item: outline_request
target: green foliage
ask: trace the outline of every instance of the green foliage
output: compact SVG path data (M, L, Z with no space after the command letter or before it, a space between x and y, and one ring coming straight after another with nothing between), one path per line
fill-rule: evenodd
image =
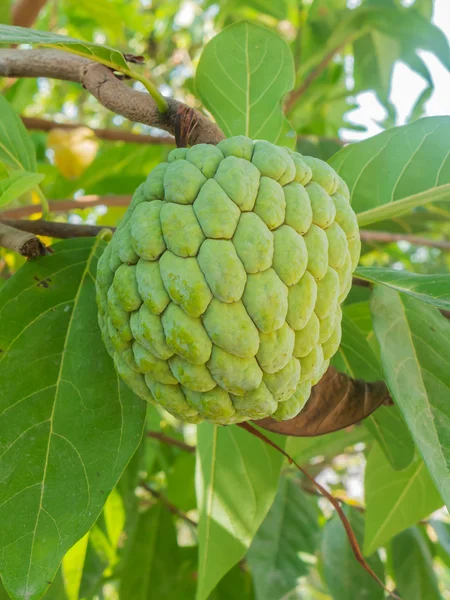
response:
M217 36L205 47L196 74L196 88L200 98L216 119L227 137L235 135L245 135L254 139L262 139L284 146L295 147L295 134L283 113L281 104L284 96L294 85L294 62L288 46L277 34L267 29L245 21L231 26Z
M222 427L205 423L198 427L198 437L196 483L196 490L199 515L199 556L197 600L205 600L220 580L246 553L256 532L264 519L275 497L283 460L281 455L244 431L235 427ZM278 439L276 443L283 444L283 440Z
M299 553L314 555L319 535L319 526L318 522L320 513L316 503L312 498L302 491L299 482L284 476L280 481L277 494L269 512L255 536L247 557L250 569L254 578L258 600L278 600L282 598L295 587L298 578L307 574L310 567L300 558Z
M366 513L364 547L365 554L370 555L380 546L382 546L395 535L428 516L442 506L442 500L421 458L417 457L408 467L400 471L393 469L378 446L373 446L368 458L365 475Z
M450 278L447 274L423 275L412 273L405 271L397 271L389 269L371 268L359 267L354 274L367 281L378 284L382 284L390 288L437 307L446 310L450 310Z
M438 311L406 295L402 295L392 290L380 286L375 288L371 304L376 335L383 350L382 357L384 373L391 392L408 426L412 436L445 503L450 505L450 483L448 461L446 457L448 453L448 407L446 401L450 387L449 350L450 324Z
M393 572L396 579L398 590L402 597L412 600L443 600L439 591L438 584L433 568L432 555L422 534L418 527L414 527L405 531L392 540L391 548Z
M333 600L347 600L353 598L363 597L372 600L381 600L385 597L383 590L380 586L359 564L354 555L342 524L336 514L325 525L321 551L322 555L324 576ZM344 511L351 525L360 546L363 546L364 534L364 518L354 509L346 508ZM384 582L384 567L379 555L376 553L367 558L367 563L379 578Z
M70 0L64 3L46 2L32 29L0 26L0 44L43 45L90 58L142 83L165 109L164 94L210 112L227 135L247 134L329 162L348 183L359 225L404 235L402 242L364 242L357 275L368 287L353 286L343 306L342 343L332 362L338 370L371 383L384 380L395 406L383 405L362 422L321 437L271 437L341 501L369 565L405 600L446 599L450 588L450 526L443 502L449 505L450 357L448 312L450 308L449 255L442 242L450 238L450 200L449 116L422 118L438 81L428 67L430 54L449 70L449 40L432 20L433 0L364 0L351 4L343 0L227 0L198 2L122 0ZM343 527L328 503L319 500L310 482L271 447L237 426L190 425L149 404L149 408L120 381L104 348L97 322L93 282L104 242L87 238L58 243L42 238L56 252L32 262L0 247L0 570L0 600L116 600L173 598L187 600L318 600L382 600L384 592L355 559ZM105 195L105 205L88 208L79 201L73 209L51 213L52 221L117 226L124 218L126 201L159 163L167 161L174 144L134 143L99 139L97 156L78 179L66 179L56 164L45 131L28 133L19 115L128 134L158 134L153 128L112 115L75 82L6 78L0 81L0 202L1 211L33 211L33 220L41 214L42 193L53 202ZM343 129L364 134L366 128L351 121L360 93L371 91L386 109L381 134L359 143L345 144ZM391 98L394 70L399 60L422 78L424 88L401 128ZM199 219L214 221L210 227L225 228L213 190L206 199ZM289 332L287 325L267 352L258 352L257 360L273 360L275 350L283 353ZM248 197L234 177L228 177L227 192L245 207ZM285 278L296 272L291 253L289 261L276 260ZM0 5L0 23L11 23L11 1ZM339 410L352 386L338 392L329 388ZM124 55L145 55L145 65L131 68ZM246 237L233 233L236 246L247 261ZM179 229L173 212L163 218L175 237ZM179 197L192 191L192 178L172 192ZM228 341L237 345L240 328L229 326ZM303 319L301 293L297 310L290 313L291 322ZM273 165L275 155L268 153L264 167ZM328 259L321 236L321 263ZM255 214L267 216L267 201ZM320 279L320 261L310 267ZM255 290L265 299L271 287Z
M1 116L0 139L0 161L9 169L32 172L36 172L36 160L34 146L25 128L20 119L12 109L6 99L0 95L0 112Z
M31 599L41 597L65 553L92 525L140 439L145 411L142 403L118 380L98 334L96 312L93 305L94 287L92 275L102 242L88 239L65 242L55 248L55 254L36 263L28 264L1 289L1 356L0 383L2 391L2 470L4 474L0 515L3 582L13 598L21 598L24 592ZM18 521L13 514L22 514Z
M393 128L356 145L348 146L332 157L329 162L345 180L350 188L352 205L358 216L358 221L361 227L384 219L397 217L419 206L450 198L450 165L447 143L450 125L450 117L430 117L399 128ZM380 173L384 173L384 177L380 178Z
M41 174L35 173L31 173L24 171L14 171L7 177L0 180L0 206L3 206L14 200L23 194L29 191L42 181L45 177Z

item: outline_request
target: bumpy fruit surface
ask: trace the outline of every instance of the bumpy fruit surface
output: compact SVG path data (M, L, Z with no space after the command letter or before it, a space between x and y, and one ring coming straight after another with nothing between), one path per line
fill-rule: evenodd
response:
M107 349L114 358L117 371L135 393L147 401L161 405L178 418L192 422L208 421L226 424L269 416L285 421L297 415L310 396L311 386L320 380L341 340L341 304L350 289L353 271L359 259L360 241L356 217L349 203L349 188L327 163L263 142L240 136L224 140L216 146L201 144L188 149L173 149L166 162L157 166L137 189L127 213L98 263L97 294L100 326Z

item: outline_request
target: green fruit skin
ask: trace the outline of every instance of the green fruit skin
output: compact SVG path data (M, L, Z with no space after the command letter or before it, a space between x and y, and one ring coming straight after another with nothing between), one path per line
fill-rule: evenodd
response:
M137 395L186 422L198 423L203 420L224 425L271 416L280 422L295 417L309 400L311 389L322 377L341 341L341 305L348 293L360 253L360 239L356 216L351 207L348 186L327 163L263 141L254 141L242 135L222 140L217 146L205 144L170 151L167 161L158 165L136 191L123 220L98 263L96 293L102 337L118 373Z

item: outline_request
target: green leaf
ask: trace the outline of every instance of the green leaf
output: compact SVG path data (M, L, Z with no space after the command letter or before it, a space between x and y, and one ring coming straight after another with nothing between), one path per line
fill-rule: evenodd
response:
M360 378L369 381L376 381L382 379L382 373L380 364L374 352L368 343L364 335L355 323L344 313L342 321L342 337L340 347L335 359L332 361L335 366L348 373L351 377L356 379Z
M443 309L450 310L450 278L448 274L432 274L426 275L384 268L368 267L358 267L355 272L355 275L360 278L373 283L379 283L395 290L409 295L422 301Z
M8 24L10 22L11 16L11 4L12 0L4 0L0 6L0 23Z
M442 506L442 500L421 458L417 458L406 469L399 471L394 470L379 447L375 445L369 453L365 473L365 485L366 515L364 552L369 555L401 531L415 524Z
M319 457L332 458L337 455L344 453L346 449L358 443L367 443L371 441L371 437L368 431L361 427L355 427L350 430L349 428L322 436L314 437L288 437L286 444L286 450L289 455L302 464L306 464L314 458Z
M64 588L65 594L68 600L78 600L85 561L89 537L89 534L86 534L70 549L64 557L61 566L61 573L64 584Z
M431 519L429 523L434 530L437 536L440 545L446 553L450 556L450 523L445 522L435 519Z
M0 95L0 162L3 162L9 168L23 170L30 172L36 172L36 158L33 144L21 120L14 111L6 99ZM7 26L0 25L0 29Z
M10 202L16 199L23 194L31 190L44 179L44 175L36 173L31 173L24 171L14 171L7 178L0 180L0 207L4 206Z
M317 547L319 528L318 520L321 513L315 501L300 490L300 483L285 477L281 479L275 500L265 519L259 529L254 539L247 555L247 560L252 573L258 600L279 600L296 587L298 577L307 575L310 567L300 558L299 553L314 555Z
M391 544L392 565L397 589L400 596L408 600L442 600L433 566L432 556L426 542L417 527L413 527L395 537Z
M192 509L196 508L195 485L195 454L182 453L176 459L173 468L167 476L167 499L181 510L186 512Z
M445 503L450 507L450 447L449 440L450 420L450 407L448 400L450 393L450 324L436 309L424 304L417 300L382 286L376 286L372 296L371 306L375 330L382 352L382 362L387 382L394 401L400 410L413 438L438 489Z
M393 128L369 139L346 147L332 157L329 162L350 186L352 206L358 215L358 221L361 226L385 219L396 217L417 207L438 200L450 200L450 154L448 150L448 140L450 133L450 116L425 118L408 125Z
M381 406L371 415L364 422L364 424L379 444L392 467L396 470L401 470L406 468L413 460L415 451L415 446L408 429L405 424L397 407L395 405L389 407Z
M16 26L0 25L0 44L21 44L21 43L38 45L56 48L71 53L99 62L113 69L121 70L125 69L128 70L128 66L122 53L121 52L103 44L97 44L76 39L63 35Z
M94 280L97 259L104 245L102 241L85 238L55 244L53 255L27 264L0 289L0 426L3 433L0 444L2 481L0 485L0 537L1 557L0 568L5 586L14 599L39 599L45 591L66 551L89 530L95 521L130 457L136 449L142 434L146 405L121 382L103 345L97 323Z
M357 560L354 555L343 526L336 512L325 526L322 540L323 572L326 583L334 600L346 600L360 598L367 600L382 600L384 596L384 590L363 568ZM364 538L364 518L359 512L347 506L343 509L350 523L360 547L362 547ZM376 553L366 559L368 564L381 580L384 581L384 567L379 555Z
M144 85L156 102L159 110L163 112L167 110L167 102L161 95L153 83L134 71L130 69L124 56L121 52L104 44L96 44L53 33L15 26L5 25L0 25L0 44L19 44L23 43L32 44L54 48L86 58L102 64L111 69L122 72L140 81Z
M296 136L283 114L282 101L286 93L291 90L294 83L294 64L291 52L285 41L275 32L249 22L243 21L226 28L210 41L204 49L196 72L196 88L199 96L206 107L213 115L227 137L235 135L246 135L254 139L262 139L282 145L295 146Z
M199 519L198 537L199 541L199 556L197 600L205 600L213 589L226 573L245 555L258 529L266 515L275 497L283 459L282 455L248 432L236 426L222 427L205 423L198 426L196 488ZM284 445L284 439L275 437L279 445Z
M376 90L383 103L387 103L390 93L392 72L396 58L400 56L400 45L397 40L375 29L373 29L366 35L358 39L354 43L354 67L355 89L357 91L372 89Z
M346 372L354 379L363 379L367 381L376 381L382 379L382 370L378 359L362 332L352 320L348 318L345 310L342 325L342 338L339 350L333 361L334 365L341 370ZM365 420L367 428L381 446L387 457L397 468L407 466L412 460L414 453L414 445L411 439L406 426L399 417L389 416L382 412L383 406ZM395 407L391 410L395 415ZM392 430L395 425L396 430Z
M148 600L168 598L172 600L183 600L194 597L195 589L196 548L178 548L176 530L169 512L159 502L140 516L134 543L124 567L120 587L120 597L125 599L140 600Z

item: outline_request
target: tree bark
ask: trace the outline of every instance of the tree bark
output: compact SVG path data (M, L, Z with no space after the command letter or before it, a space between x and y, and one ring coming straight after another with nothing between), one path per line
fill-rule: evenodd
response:
M184 136L183 142L192 145L203 143L216 144L225 137L219 127L203 114L174 99L167 98L168 110L164 113L160 113L151 95L136 90L117 78L111 70L103 65L78 56L51 49L22 50L18 49L0 49L0 76L9 77L44 77L80 83L105 107L133 122L138 122L164 130L176 136L183 130L183 122L190 122L188 134Z

